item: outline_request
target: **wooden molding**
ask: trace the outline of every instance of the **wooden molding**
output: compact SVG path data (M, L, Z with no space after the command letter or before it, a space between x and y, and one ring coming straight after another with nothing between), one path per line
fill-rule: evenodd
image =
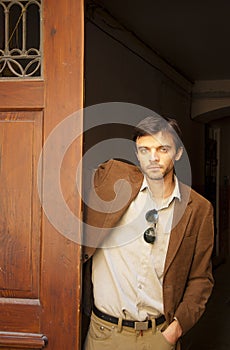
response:
M48 341L47 337L41 334L27 333L5 332L0 332L0 348L4 348L17 349L41 349L45 348L48 342Z
M24 110L31 109L35 110L36 109L44 109L44 81L40 80L36 81L26 80L14 81L6 80L2 80L0 83L0 94L1 98L0 105L0 109L18 109L22 108Z

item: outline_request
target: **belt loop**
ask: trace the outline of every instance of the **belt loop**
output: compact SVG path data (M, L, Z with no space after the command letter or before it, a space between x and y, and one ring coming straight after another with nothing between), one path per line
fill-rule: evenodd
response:
M117 332L120 333L121 333L122 329L122 318L119 318L118 321L118 325Z
M152 333L155 334L156 332L156 322L155 318L151 318L152 326Z

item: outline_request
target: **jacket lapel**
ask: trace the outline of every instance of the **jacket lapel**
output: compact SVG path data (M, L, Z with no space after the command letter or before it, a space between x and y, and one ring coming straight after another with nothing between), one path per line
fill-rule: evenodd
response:
M180 183L181 200L180 202L177 198L174 209L173 222L172 226L173 228L171 232L169 244L165 262L164 275L166 274L173 260L176 255L181 243L183 238L192 212L190 204L191 204L190 188Z

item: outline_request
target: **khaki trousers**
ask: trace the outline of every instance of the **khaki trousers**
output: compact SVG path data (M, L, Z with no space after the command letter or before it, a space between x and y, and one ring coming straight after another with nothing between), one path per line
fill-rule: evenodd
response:
M147 330L143 331L137 331L130 327L123 327L121 324L122 320L118 320L120 324L116 325L105 321L92 314L91 319L89 330L87 336L84 347L84 350L174 350L176 346L169 343L162 334L162 330L166 328L166 324L164 323L156 327L153 321L153 327Z

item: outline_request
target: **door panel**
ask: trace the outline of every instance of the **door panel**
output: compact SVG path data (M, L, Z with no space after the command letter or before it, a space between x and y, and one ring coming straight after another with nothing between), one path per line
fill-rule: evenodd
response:
M38 283L40 251L41 215L41 207L37 193L36 180L36 167L41 149L42 143L42 112L2 112L0 115L0 156L1 162L0 205L0 227L1 231L0 258L0 293L1 297L26 298L38 298Z
M41 307L39 299L39 269L41 238L41 206L38 198L36 184L36 164L41 150L42 140L42 112L0 112L0 157L1 161L0 165L1 173L0 196L0 304L0 330L3 331L10 329L12 331L27 331L34 332L38 329Z
M82 108L83 102L83 0L72 0L62 1L50 0L43 2L43 61L44 73L42 79L18 80L0 80L0 348L5 350L24 349L75 350L80 349L81 261L81 247L58 231L46 215L39 200L37 185L37 170L40 153L46 140L57 125L74 112ZM61 171L61 185L64 197L71 211L77 216L81 217L81 195L75 193L76 181L76 167L82 155L82 140L80 136L69 149L64 158ZM80 227L76 227L76 235L80 234ZM54 147L53 160L57 156Z
M39 293L41 237L41 206L37 192L37 164L42 147L43 131L42 122L43 111L17 111L0 111L0 239L0 347L7 349L21 348L26 349L42 349L46 343L46 337L39 333L40 329L40 317L42 309Z

